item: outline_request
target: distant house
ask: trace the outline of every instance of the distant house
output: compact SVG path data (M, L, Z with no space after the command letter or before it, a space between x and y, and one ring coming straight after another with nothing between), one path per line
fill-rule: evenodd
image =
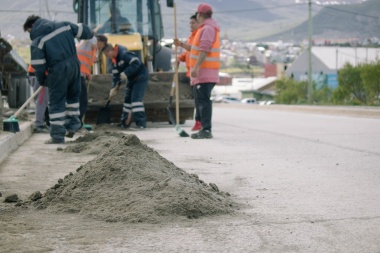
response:
M354 66L360 64L373 62L380 58L380 48L365 48L343 47L312 47L312 75L314 82L323 79L326 83L328 85L333 88L337 87L337 73L347 62ZM285 75L290 78L291 77L298 81L308 80L307 79L308 74L309 58L308 50L306 48L300 55L285 71Z

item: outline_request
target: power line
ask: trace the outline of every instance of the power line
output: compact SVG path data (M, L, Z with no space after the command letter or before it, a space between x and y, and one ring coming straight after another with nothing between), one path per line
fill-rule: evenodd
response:
M232 13L250 12L260 11L267 10L275 9L292 7L296 6L307 5L305 4L291 4L289 5L276 6L268 7L257 8L245 9L236 10L220 11L213 11L213 15L217 14ZM177 15L189 15L189 13L177 13ZM164 15L173 15L172 13L168 13L166 14L161 14Z
M289 5L275 6L271 7L253 8L253 9L235 10L224 11L214 12L217 13L234 13L239 12L237 13L244 12L259 11L266 10L277 9L281 8L285 8L297 6L305 5L307 4L291 4Z
M326 6L325 8L333 10L339 12L341 12L349 14L357 15L361 16L366 17L377 19L379 19L379 16L374 16L363 14L358 13L349 11L336 8L332 7L330 7Z

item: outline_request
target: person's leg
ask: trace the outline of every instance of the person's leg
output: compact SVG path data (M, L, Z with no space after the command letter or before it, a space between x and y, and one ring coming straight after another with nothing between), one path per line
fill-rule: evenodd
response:
M131 98L132 90L132 83L128 82L126 85L126 89L124 97L124 101L122 113L121 118L121 126L126 128L130 126L130 122L131 121L127 122L128 117L132 112Z
M148 75L144 73L144 74L140 75L137 79L133 80L133 87L131 97L132 113L137 127L142 128L146 128L146 117L145 110L143 102L143 100L145 93L146 88L148 84Z
M36 128L41 127L41 129L44 125L44 112L40 102L41 97L42 98L44 98L46 91L44 88L40 91L40 93L36 95L34 99L35 105L35 126ZM40 86L37 80L36 76L30 76L29 78L31 86L32 86L33 92L34 93Z
M47 78L47 81L49 93L49 107L50 129L50 134L52 138L52 142L60 143L64 143L64 138L66 131L65 125L66 117L66 99L67 89L69 81L69 73L67 69L64 64L56 64L58 65L49 69L49 74ZM51 143L50 141L46 143Z
M197 86L195 85L191 87L193 92L193 94L195 105L195 123L192 129L190 130L195 131L202 129L201 119L199 107L197 96Z
M202 84L198 84L197 87L197 95L200 113L201 118L202 128L199 132L191 135L191 138L196 139L208 139L213 137L211 133L212 123L212 102L210 98L211 96L211 92L215 84L216 83L204 83Z
M197 96L200 114L201 116L202 129L211 131L212 125L211 121L212 119L212 102L210 98L211 96L211 92L215 84L216 83L205 83L203 84L198 84L197 87Z
M81 93L81 87L80 64L77 58L73 58L65 62L67 69L69 70L68 77L69 82L67 86L66 107L66 122L65 127L69 133L75 133L81 126L81 122L79 119L80 112L79 109L79 100Z
M198 102L197 95L197 89L196 87L198 86L194 85L196 86L192 86L194 99L195 103L195 120L197 121L201 121L201 119L200 115Z

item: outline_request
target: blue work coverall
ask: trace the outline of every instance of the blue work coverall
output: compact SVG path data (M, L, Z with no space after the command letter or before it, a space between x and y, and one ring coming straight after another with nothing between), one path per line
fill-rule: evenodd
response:
M116 59L113 59L113 78L112 89L120 82L120 74L124 72L128 80L126 86L126 90L124 98L123 110L121 118L121 123L123 127L129 127L130 123L126 126L125 122L131 112L138 128L146 128L146 117L144 105L143 100L147 86L148 86L149 74L145 66L136 55L132 52L128 51L124 46L116 45L117 53Z
M88 26L81 24L75 24L68 22L54 22L41 18L36 20L30 33L30 37L32 41L31 50L31 63L35 70L35 74L39 83L49 88L49 102L50 134L53 140L63 141L65 136L66 131L73 132L77 131L81 125L79 118L79 98L81 90L80 63L78 59L74 39L75 37L79 39L89 39L93 37L93 33Z

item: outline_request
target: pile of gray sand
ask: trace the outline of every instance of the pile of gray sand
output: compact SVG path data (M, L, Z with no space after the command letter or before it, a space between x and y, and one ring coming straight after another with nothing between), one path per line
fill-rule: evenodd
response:
M87 155L96 155L102 152L106 149L110 147L112 143L116 142L119 139L125 135L124 133L112 131L104 129L97 129L97 131L90 133L84 135L79 137L75 140L68 143L72 145L68 145L62 152L69 153L79 153Z
M234 208L230 194L220 191L216 185L211 183L207 185L194 174L189 174L158 154L155 150L141 143L135 135L125 135L115 141L93 160L77 169L77 173L71 173L58 181L56 185L46 191L41 198L34 202L38 209L46 209L53 212L77 213L98 220L110 222L130 222L159 223L173 220L173 218L197 218L202 216L232 213Z

